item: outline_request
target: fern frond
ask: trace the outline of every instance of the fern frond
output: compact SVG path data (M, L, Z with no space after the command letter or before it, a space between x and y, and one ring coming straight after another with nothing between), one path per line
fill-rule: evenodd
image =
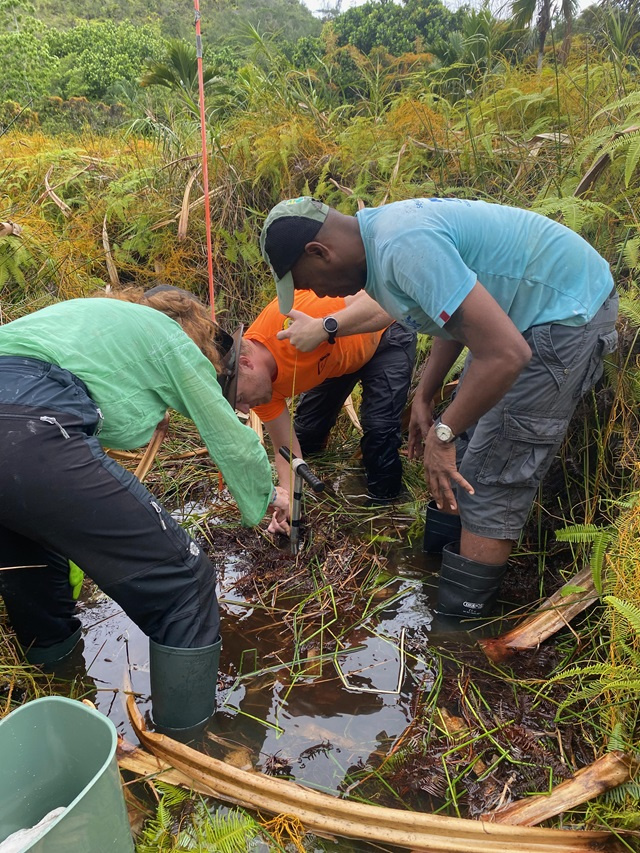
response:
M640 608L636 605L618 598L612 594L604 597L604 601L620 613L627 621L640 639Z
M602 663L596 663L584 666L577 665L561 672L548 679L547 683L552 683L574 678L579 676L592 675L598 675L602 676L612 671L612 664L604 662Z
M602 576L605 552L612 539L612 534L605 530L601 530L600 535L596 536L594 540L590 557L590 565L595 589L599 596L602 594Z
M542 199L537 199L532 205L532 209L539 213L556 218L561 218L564 223L573 230L579 233L588 224L592 224L599 221L612 211L608 205L583 198L572 196L562 198L548 196Z
M579 524L566 527L555 532L557 541L578 544L589 544L597 541L604 536L607 540L611 540L611 532L597 525L591 524Z
M638 269L640 266L640 237L634 237L626 240L622 250L624 260L630 269Z
M636 781L630 781L607 791L604 797L604 801L610 804L623 807L628 799L636 803L640 798L640 782Z
M636 110L640 110L640 91L635 90L628 95L611 103L606 104L594 117L595 120L603 115L610 116L611 112L621 111L629 117L633 115Z
M630 186L633 174L640 160L640 132L638 132L633 134L627 153L625 164L625 185L627 188Z
M620 298L619 313L630 321L635 326L640 327L640 303L636 300L624 296Z
M207 823L203 826L202 840L206 842L208 848L217 853L246 853L249 841L259 835L261 831L260 825L250 816L239 810L234 810L224 815L210 814Z
M625 751L629 745L628 734L625 730L623 723L617 720L610 734L607 746L607 751Z

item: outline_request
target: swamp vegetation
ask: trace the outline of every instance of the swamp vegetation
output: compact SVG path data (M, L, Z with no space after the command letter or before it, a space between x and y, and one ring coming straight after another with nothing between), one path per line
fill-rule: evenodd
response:
M219 569L225 638L220 670L217 727L205 748L217 757L368 804L475 818L517 799L548 792L585 766L616 749L635 759L640 749L640 482L639 478L640 332L640 97L634 28L604 12L592 32L574 36L570 57L561 65L551 37L539 71L536 54L516 47L506 23L472 12L445 52L394 55L376 47L364 53L326 27L317 42L305 42L309 63L253 29L250 49L227 74L216 73L206 88L216 319L227 328L252 319L276 293L258 249L258 235L265 212L279 199L311 193L345 212L420 195L485 199L535 209L576 229L610 262L621 297L620 349L608 359L603 380L580 406L561 451L544 483L503 584L504 613L482 630L504 632L585 566L590 564L599 601L539 648L493 664L476 644L478 631L447 634L433 622L428 595L437 570L420 552L426 490L419 465L404 464L409 500L391 511L366 508L358 466L358 431L344 413L314 469L330 486L321 499L306 495L303 545L297 558L262 530L244 530L198 440L181 418L175 416L146 484L191 526ZM131 284L176 283L207 299L208 289L198 124L191 76L176 73L191 53L169 48L163 62L149 63L142 86L128 87L110 109L118 126L47 132L29 106L3 107L0 160L0 237L1 323L53 302ZM293 821L230 808L162 781L127 786L141 853L175 850L364 850L372 847L312 836ZM23 665L0 605L0 716L33 697L55 692L78 697L123 694L122 672L110 671L111 684L92 683L93 669L61 679ZM640 781L632 780L544 822L546 827L613 830L623 850L640 850ZM350 747L384 706L395 722L356 749ZM317 725L297 739L295 710ZM351 709L351 730L339 732L340 718L342 705ZM67 100L59 108L74 115L87 107ZM415 383L430 341L421 339ZM134 469L140 454L119 455L120 461ZM146 699L133 674L133 688L143 706Z

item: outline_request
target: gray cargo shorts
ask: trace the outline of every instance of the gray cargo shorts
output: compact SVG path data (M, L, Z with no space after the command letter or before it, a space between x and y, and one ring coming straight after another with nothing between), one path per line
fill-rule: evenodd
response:
M616 350L617 342L615 324L618 312L618 297L614 290L590 322L582 326L549 324L532 327L522 334L533 352L530 362L504 397L455 443L460 474L476 489L473 496L458 487L457 496L463 528L476 535L496 539L517 539L525 523L539 485L564 440L571 417L580 398L591 389L603 373L603 356ZM461 381L465 381L466 369L471 359L469 355Z

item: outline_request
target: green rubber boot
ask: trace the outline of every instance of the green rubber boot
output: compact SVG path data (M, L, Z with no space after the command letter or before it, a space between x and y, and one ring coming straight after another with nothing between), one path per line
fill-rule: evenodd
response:
M25 657L30 664L47 667L59 662L68 657L79 642L82 636L82 629L78 628L70 637L63 641L54 645L47 647L40 647L32 646L24 651Z
M207 721L215 713L217 680L221 643L219 638L213 645L197 648L179 648L161 645L150 639L150 673L152 704L152 716L156 726L167 733L178 732L191 729Z
M497 598L502 578L508 564L494 565L476 562L460 555L458 543L451 543L444 546L439 582L436 613L448 616L474 618L483 618L489 616Z

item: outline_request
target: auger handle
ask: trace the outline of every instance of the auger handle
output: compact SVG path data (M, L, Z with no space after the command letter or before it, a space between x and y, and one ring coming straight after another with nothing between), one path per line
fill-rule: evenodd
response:
M279 450L280 454L289 462L291 463L294 473L307 482L314 492L319 493L325 489L325 485L309 468L303 459L292 454L288 447L282 446Z

